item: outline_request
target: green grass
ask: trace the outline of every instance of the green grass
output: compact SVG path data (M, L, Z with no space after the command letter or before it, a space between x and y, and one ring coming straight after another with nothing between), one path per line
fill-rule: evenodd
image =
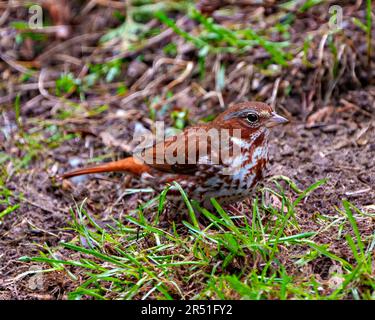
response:
M5 183L6 177L5 170L0 170L0 225L2 221L7 215L8 215L14 212L20 207L20 203L14 203L14 197L13 192L6 187ZM8 159L6 158L2 158L2 153L0 153L0 163L1 165L4 160L4 162ZM22 195L20 195L19 199L22 199Z
M46 150L52 150L58 147L64 142L74 138L77 134L67 134L59 127L55 125L39 123L39 128L33 128L30 132L22 131L20 133L19 139L15 143L16 147L21 151L21 156L16 158L14 157L8 157L7 162L12 162L14 166L14 171L16 171L23 168L27 168L31 162L46 152Z
M146 22L149 22L152 18L156 18L164 25L170 28L178 35L188 42L192 43L199 51L198 56L203 59L209 54L230 53L237 55L248 54L251 49L256 46L262 47L270 56L269 62L275 63L283 66L287 66L289 61L293 56L285 50L291 45L288 41L278 42L268 40L268 36L266 31L256 31L248 27L244 28L240 26L224 27L219 24L214 22L213 19L202 14L195 8L196 3L193 1L159 1L155 3L140 3L136 5L132 5L128 7L126 17L122 17L125 21L118 27L107 32L101 39L103 43L116 40L120 42L123 50L136 50L143 47L149 38L160 33L159 27L154 30L147 27ZM175 19L170 17L170 13L178 11L182 13L188 18L196 22L197 28L192 32L187 32L176 23ZM176 50L173 46L173 44L169 44L165 51L172 56L176 54ZM289 25L287 24L275 30L282 33L287 33ZM306 7L306 11L311 6L316 5L315 1L314 3Z
M353 23L357 26L364 32L366 33L367 51L367 62L369 67L371 66L372 46L371 44L372 40L372 31L373 27L372 12L372 0L366 0L366 16L365 18L366 20L364 24L361 20L354 17L352 19Z
M224 53L226 52L238 54L242 54L248 52L251 47L258 46L263 47L270 55L272 61L285 67L290 56L283 48L288 46L289 42L273 42L268 40L250 28L245 29L233 30L224 27L218 24L214 23L212 18L208 18L203 15L193 7L190 7L189 13L189 17L199 23L201 30L199 35L193 35L178 27L174 20L168 17L162 10L155 13L155 17L164 24L169 27L177 34L192 44L200 50L200 56L204 57L208 52L215 53Z
M102 225L89 212L84 202L71 210L71 240L56 247L42 246L39 256L21 258L26 262L34 261L43 265L43 272L60 272L70 278L76 288L68 294L70 299L94 298L99 299L296 299L375 299L374 269L373 254L375 247L375 234L369 236L360 231L358 220L374 219L374 215L364 213L346 200L331 214L311 212L311 229L301 222L300 213L305 211L305 201L309 201L308 195L324 185L325 180L318 181L305 190L300 190L292 180L282 175L272 178L275 187L263 189L259 198L254 198L251 207L233 215L212 198L213 210L209 211L190 199L177 183L168 187L157 197L144 204L123 219ZM273 75L268 67L271 63L287 68L293 56L303 53L302 59L306 67L316 68L312 61L308 61L311 50L316 50L314 40L322 34L310 35L302 43L292 43L291 27L301 14L324 2L320 0L293 1L282 4L284 19L276 19L275 24L266 30L256 29L251 22L246 26L240 23L221 25L195 9L192 1L138 1L127 4L126 17L117 12L120 25L106 33L101 39L101 44L116 43L120 52L139 50L147 46L148 40L166 28L170 28L186 42L193 44L196 49L196 67L200 82L211 69L207 69L206 60L229 54L238 57L251 55L260 48L268 54L267 61L254 67L260 67L263 75ZM23 199L4 185L9 177L5 169L11 161L11 175L22 172L32 164L47 158L52 151L67 140L74 138L78 134L66 134L65 129L48 120L28 119L22 115L22 93L18 93L12 105L19 130L14 139L18 152L16 157L0 152L0 222L17 213ZM64 106L53 116L59 120L99 116L108 109L108 105L95 106L77 103L77 95L82 103L96 92L98 86L124 79L128 61L115 55L113 59L87 65L87 75L82 78L68 70L55 79L55 89L50 91ZM181 222L173 221L166 223L163 218L169 188L177 188L188 210ZM167 104L157 111L150 102L150 118L154 120L168 116L174 128L182 129L189 124L188 106L168 113L172 105ZM334 80L338 77L340 64L338 50L343 37L338 33L330 35L327 41ZM353 22L366 34L368 62L371 58L372 0L366 0L366 21L353 18ZM40 43L47 42L46 36L26 29L26 23L15 22L12 26L18 30L18 45L28 38ZM218 59L220 64L214 81L215 91L220 92L226 88L226 75L232 66L224 59ZM328 260L336 269L325 280L313 269L312 265L319 265ZM174 39L162 48L167 56L176 57L179 49ZM178 16L190 20L191 30L187 31L178 25ZM117 95L125 95L129 89L122 82L117 89ZM278 205L269 205L265 199L267 194L275 198ZM147 27L153 17L161 21L158 27ZM19 81L26 81L32 76L34 71L30 70ZM321 241L328 232L329 243ZM159 102L156 95L149 100ZM271 41L275 37L286 41ZM213 115L208 115L205 120L212 120ZM292 82L286 90L292 90ZM143 51L137 59L142 60ZM99 161L100 157L89 160ZM130 194L138 190L128 190ZM334 247L339 244L340 250Z
M85 208L85 202L71 210L72 218L71 229L75 237L68 243L63 242L56 248L43 247L38 257L23 257L21 261L42 263L49 266L49 271L66 273L76 284L76 289L69 293L69 299L93 298L98 299L314 299L373 299L375 290L374 275L372 269L372 255L375 244L374 235L365 239L359 232L356 220L364 214L347 201L343 201L343 209L337 209L339 216L329 225L328 229L344 223L348 228L342 238L354 258L349 259L336 255L330 248L330 244L322 244L317 240L320 233L327 232L327 222L322 223L318 231L303 231L298 223L297 212L302 200L317 188L322 186L325 181L319 181L305 190L299 190L291 180L284 177L275 177L275 190L269 188L261 192L270 192L280 200L281 207L266 206L263 200L254 199L251 208L238 215L229 214L212 198L212 203L215 210L209 211L190 200L178 184L169 187L157 197L132 212L122 221L114 220L105 226L100 226ZM166 196L170 188L178 188L188 210L187 218L181 222L160 223L161 215L166 204ZM323 257L330 260L342 271L335 275L339 284L331 288L316 275L297 271ZM291 188L296 190L294 200L287 197L280 183L280 179L289 181ZM156 214L145 213L152 208ZM322 221L333 218L321 216Z
M13 212L19 208L20 206L20 204L15 204L17 205L11 205L7 207L7 208L0 212L0 220L7 215Z

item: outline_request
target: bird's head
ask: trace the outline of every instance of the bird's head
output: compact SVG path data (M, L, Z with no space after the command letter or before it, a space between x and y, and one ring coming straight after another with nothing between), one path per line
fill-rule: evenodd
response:
M267 104L260 102L244 102L231 106L214 120L214 124L219 126L222 128L227 128L240 129L246 132L253 133L257 132L260 128L266 130L280 124L287 123L287 119L279 115Z

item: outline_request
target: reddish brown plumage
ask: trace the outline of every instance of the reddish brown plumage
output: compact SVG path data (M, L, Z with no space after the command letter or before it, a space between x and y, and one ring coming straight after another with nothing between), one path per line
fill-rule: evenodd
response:
M132 157L129 157L124 159L89 168L85 168L76 170L62 175L62 178L65 179L70 178L76 176L88 174L108 172L126 172L131 173L135 175L140 175L145 172L150 172L150 167L144 164L141 164Z
M166 139L145 150L142 156L149 155L145 164L139 161L140 155L86 169L82 169L64 174L63 179L85 174L103 172L124 171L141 177L145 184L149 184L157 190L161 190L166 184L177 181L191 197L206 204L210 197L215 197L220 201L225 203L237 201L248 196L258 181L262 178L262 174L267 162L267 156L268 144L267 140L269 128L279 123L286 122L286 119L279 116L266 104L257 102L248 102L232 106L210 123L188 128L180 134ZM172 161L177 154L178 164Z

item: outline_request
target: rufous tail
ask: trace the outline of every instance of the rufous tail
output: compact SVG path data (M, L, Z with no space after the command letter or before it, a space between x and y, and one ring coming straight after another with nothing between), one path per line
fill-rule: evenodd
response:
M150 167L145 164L138 162L132 157L129 157L124 159L112 162L107 163L89 168L85 168L66 173L61 176L64 180L65 179L81 175L96 173L111 172L128 172L136 175L140 175L144 172L150 172Z

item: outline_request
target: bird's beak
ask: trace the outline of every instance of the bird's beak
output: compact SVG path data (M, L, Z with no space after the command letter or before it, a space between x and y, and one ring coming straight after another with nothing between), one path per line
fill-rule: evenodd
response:
M289 120L281 116L274 112L272 112L271 116L267 122L266 121L266 126L267 128L271 128L280 124L286 123L290 121Z

